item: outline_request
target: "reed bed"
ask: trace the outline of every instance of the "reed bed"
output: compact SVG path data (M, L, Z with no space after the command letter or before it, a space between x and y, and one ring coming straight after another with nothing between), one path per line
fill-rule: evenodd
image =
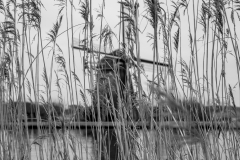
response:
M44 29L42 15L46 2L38 0L0 0L0 38L0 126L0 159L8 160L31 159L50 160L71 159L75 160L84 159L134 159L139 160L180 159L197 160L228 159L233 160L240 159L239 138L239 131L229 126L237 125L240 86L239 79L240 60L238 35L240 2L236 0L179 0L173 1L147 0L141 1L135 0L123 0L115 1L119 15L115 18L119 20L116 26L111 26L106 16L110 2L103 0L97 11L93 6L97 2L90 0L75 1L59 0L54 1L58 13L48 13L56 16L56 20L46 34ZM141 59L144 54L152 56L151 74L147 77L147 72L142 65ZM99 125L90 129L81 130L71 124L78 122L95 122ZM107 121L117 126L113 128L100 128L101 124ZM167 121L173 123L180 127L172 128L168 126L159 127ZM151 46L151 50L147 53L143 53L144 46ZM144 45L142 39L143 35L150 40ZM209 123L208 127L200 127L202 122ZM110 57L104 59L102 53L109 53ZM34 122L36 128L31 130L30 122ZM142 123L141 129L136 125L137 121ZM225 125L215 126L223 121ZM181 123L190 124L182 127ZM56 125L61 123L61 129ZM43 123L48 125L43 127Z

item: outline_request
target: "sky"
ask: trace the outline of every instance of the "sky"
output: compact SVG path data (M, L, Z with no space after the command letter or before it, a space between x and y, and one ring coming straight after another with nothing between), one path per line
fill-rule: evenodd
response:
M50 0L42 0L44 7L42 10L42 21L41 25L43 40L43 46L49 46L44 50L44 54L46 58L47 72L50 73L51 61L52 52L51 54L50 49L48 42L48 34L54 23L56 23L59 11L59 6L57 6L58 1ZM140 42L140 54L141 58L146 59L153 60L152 41L147 37L148 33L153 33L153 30L147 21L144 17L142 16L146 14L145 9L146 7L143 0L139 0L139 13L140 17L139 20ZM73 65L75 62L75 70L81 82L83 83L83 65L82 61L83 53L78 50L73 51L68 47L67 36L66 32L57 38L57 43L61 48L62 53L59 52L55 54L61 54L64 56L67 63L67 69L69 64L69 58L68 54L70 51L70 55L74 54L75 58L70 57L70 64L73 71ZM103 25L104 27L107 23L111 27L112 31L116 33L117 37L119 32L119 14L120 6L117 0L105 0L104 18ZM191 57L189 43L189 34L188 17L183 15L181 12L181 32L183 36L181 38L181 48L178 52L173 54L174 55L173 59L179 61L180 51L181 51L183 59L188 63ZM79 1L74 0L73 2L75 6L73 10L73 26L77 25L73 30L73 37L76 39L83 39L83 35L82 31L84 22L82 18L79 13L80 6ZM237 83L237 77L236 64L234 56L228 54L227 58L226 67L226 73L227 83L234 87ZM97 15L101 8L102 1L98 0L94 0L92 6L93 10L93 14L94 26L93 33L99 34L100 30L100 18L96 19ZM64 15L61 27L59 33L66 31L67 27L70 28L71 24L70 14L71 14L70 4L68 0L68 9L67 13L68 15L66 18L66 10L63 10ZM202 71L203 54L204 52L203 43L199 41L199 43L197 43L199 68L199 74L202 75L203 69ZM54 101L58 101L57 95L58 96L56 87L54 87L56 79L54 77L53 82L52 96ZM167 0L160 0L165 3L161 6L170 11L172 11L172 4ZM235 102L239 107L239 89L236 87L233 92L235 98ZM193 12L190 7L189 13L190 28L191 32L193 28ZM202 35L202 28L198 23L197 35L197 39L200 39ZM218 72L216 74L219 78L221 66L220 62L221 58L220 53L218 56L219 64L217 64ZM152 76L151 71L152 73L151 66L148 65L146 73L150 80ZM67 97L69 96L63 87L63 95L64 103L68 104ZM177 62L176 71L177 76L180 80L180 66ZM164 56L163 51L163 46L159 45L159 54L161 58ZM118 43L115 37L114 39L113 37L114 49L118 49ZM36 52L36 41L33 40L32 45L32 50ZM147 90L146 79L142 76L143 80L142 81L145 90ZM36 32L31 30L31 39L35 39L34 38ZM59 70L59 66L54 62L54 69L55 71ZM27 69L30 66L26 59L25 69ZM69 31L70 41L70 48L71 46L71 31ZM43 64L40 59L40 68L43 69ZM100 39L96 39L95 42L97 45ZM68 26L66 21L68 16ZM30 78L30 73L28 73L28 78ZM196 7L196 2L194 7ZM231 49L231 45L229 48Z
M103 26L109 25L114 33L116 33L117 37L119 36L119 22L120 6L117 0L106 0L105 2L104 17ZM139 21L140 38L140 42L141 58L144 59L153 60L152 44L154 42L147 37L148 33L153 31L146 19L146 18L141 17ZM42 26L43 32L47 33L52 26L56 19L59 10L56 5L56 1L44 1L45 9L42 10L42 20L43 18ZM101 9L102 1L93 1L93 13L94 27L93 31L95 34L99 34L100 28L100 18L96 18L98 13ZM58 38L57 42L61 48L64 53L68 52L66 41L67 35L63 34ZM83 70L82 65L83 67L82 61L83 53L77 50L74 50L75 57L77 57L76 68L79 70ZM83 23L83 19L80 17L78 9L80 5L78 5L75 3L76 7L73 18L73 25L75 25ZM79 33L80 30L82 30L82 26L74 28L74 38L77 39L82 39L83 35L81 32ZM145 65L146 73L145 75L147 75L149 80L153 79L152 78L152 66L147 64L142 64ZM144 1L139 1L139 14L142 15L146 14L144 8L145 6ZM147 81L146 77L142 75L142 84L145 91L149 92ZM66 21L63 17L63 22L60 30L64 31L67 27L66 25ZM113 39L114 46L113 50L118 49L118 42L115 37ZM79 75L81 82L83 82L83 77L81 72ZM99 39L95 40L95 44L99 44ZM160 46L160 51L164 48ZM79 60L78 54L81 58ZM48 12L51 11L51 14ZM70 11L70 7L68 10ZM162 56L164 55L159 55Z

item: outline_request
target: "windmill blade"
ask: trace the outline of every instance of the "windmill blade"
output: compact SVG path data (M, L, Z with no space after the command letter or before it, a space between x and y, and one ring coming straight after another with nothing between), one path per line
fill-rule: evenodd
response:
M153 61L145 59L140 59L140 64L143 64L145 72L146 71L152 71L153 65L154 63L155 65L156 66L165 67L169 67L169 65L165 63L159 62L157 62L153 63ZM93 44L93 48L92 52L97 53L104 56L115 59L119 59L122 57L111 55L109 55L110 51L110 49L106 47L107 48L101 47L99 52L99 45ZM91 50L82 43L78 41L80 40L74 39L74 41L72 47L75 49L81 50L85 51L90 52L90 51ZM134 57L129 57L133 64L143 72L141 67L137 65L137 59L134 55Z
M140 63L144 62L143 63L154 65L152 64L154 64L153 61L145 59L141 59L140 57ZM155 66L156 65L167 67L170 66L168 64L160 62L155 62ZM132 58L136 61L137 61L137 58L136 57Z

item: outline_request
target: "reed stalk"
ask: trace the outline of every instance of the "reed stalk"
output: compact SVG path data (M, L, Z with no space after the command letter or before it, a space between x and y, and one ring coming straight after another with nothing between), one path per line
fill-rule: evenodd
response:
M238 35L240 2L231 0L226 1L220 0L188 0L171 1L144 0L144 7L142 1L134 0L122 0L115 5L119 5L119 28L114 28L108 19L108 1L103 0L99 11L95 14L95 7L98 2L90 0L84 0L79 3L72 0L57 0L54 7L58 9L56 20L45 35L42 14L48 6L43 7L46 2L37 0L0 0L0 13L2 18L0 24L0 118L1 122L0 141L0 159L33 159L32 152L36 151L37 159L109 159L113 157L111 152L114 148L118 159L239 159L239 133L234 127L238 122L240 84L239 79L239 45ZM141 66L145 54L152 57L151 78L143 78L147 73ZM108 71L101 68L100 62L110 65L110 61L104 60L102 52L106 52L110 51L112 63ZM95 128L76 131L76 127L81 127L80 121L84 121L85 127L91 123L96 124ZM36 123L38 136L32 137L32 129L26 126ZM108 121L112 125L117 126L110 129L100 127ZM81 38L78 47L74 43L76 33ZM152 44L143 44L143 38L146 34ZM121 76L121 63L125 63L125 76ZM84 59L84 68L79 67L79 59ZM168 67L157 65L162 61L166 62ZM145 81L147 81L149 91L145 90ZM73 47L84 48L78 52ZM66 45L58 45L63 40ZM202 125L208 123L208 128ZM50 58L46 57L49 52ZM231 78L233 74L235 79Z

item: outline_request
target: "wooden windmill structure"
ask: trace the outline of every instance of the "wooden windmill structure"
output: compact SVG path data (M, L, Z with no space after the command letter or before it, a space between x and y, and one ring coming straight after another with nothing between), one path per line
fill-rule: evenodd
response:
M73 42L73 48L79 50L84 51L84 53L90 53L90 55L94 57L94 54L96 54L98 58L97 61L97 65L94 66L100 67L97 70L97 74L95 75L99 75L98 71L103 72L108 76L104 75L103 77L109 77L109 72L118 72L117 78L118 77L120 77L120 81L117 85L121 87L124 93L125 90L132 90L133 92L132 78L128 75L130 75L129 68L129 64L133 64L131 66L138 68L138 78L140 79L140 73L140 72L145 73L141 66L140 65L144 64L151 65L159 67L168 67L168 64L167 64L160 62L154 62L150 60L139 58L139 51L136 57L132 52L131 55L127 56L126 54L125 47L122 47L125 49L121 50L116 50L112 52L108 53L107 49L97 45L91 44L91 48L90 45L88 45L76 42ZM119 17L121 18L122 34L123 46L125 46L125 38L126 40L125 30L127 22L124 21L124 8L122 3L121 5L121 14L123 14ZM113 69L114 64L120 64L116 66L119 68L117 70ZM86 65L86 61L88 63L84 56L84 60L83 64ZM103 83L97 78L98 82L96 83L100 84ZM141 81L142 80L139 80L138 85L139 83L141 87ZM129 97L130 96L125 96L125 99ZM139 92L139 96L143 93ZM115 109L117 104L115 104L114 103ZM113 96L119 97L117 96L113 94ZM115 103L118 100L114 100ZM84 68L86 68L85 65ZM98 64L101 63L103 64Z
M125 78L126 77L128 76L124 75L124 74L128 73L129 76L130 72L124 72L126 66L126 63L131 63L131 64L144 72L141 67L137 65L137 58L135 57L131 57L124 55L123 51L121 55L115 53L120 53L119 49L110 53L107 53L102 50L104 49L102 49L99 51L98 52L99 48L98 46L94 46L92 51L91 51L94 55L94 52L97 56L99 54L101 57L98 61L96 66L100 68L103 73L103 70L106 74L109 70L112 70L113 68L113 63L120 64L119 68L120 67L123 67L124 69L124 70L123 70L119 69L120 72L118 72L120 79L119 86L123 86L121 85L122 83L125 87L127 83L128 83L130 90L133 91L132 84L132 78ZM84 46L86 45L80 45L76 43L73 43L76 45L71 46L75 49L83 51L90 53L90 49L86 47ZM140 59L140 64L154 65L153 61L144 59ZM168 64L163 63L159 62L155 62L155 66L159 67L168 67ZM114 105L116 109L117 104L117 100L114 100ZM113 97L117 99L117 94L116 96L113 92ZM83 64L86 65L86 61L85 59ZM102 84L101 79L98 83ZM126 88L122 87L123 92ZM133 115L134 115L134 113L130 113ZM105 77L109 77L107 76L105 75ZM133 110L135 109L131 109L129 110ZM85 65L84 68L86 68ZM97 72L96 76L98 74ZM125 81L124 79L125 79L127 80ZM101 66L100 64L101 62Z

